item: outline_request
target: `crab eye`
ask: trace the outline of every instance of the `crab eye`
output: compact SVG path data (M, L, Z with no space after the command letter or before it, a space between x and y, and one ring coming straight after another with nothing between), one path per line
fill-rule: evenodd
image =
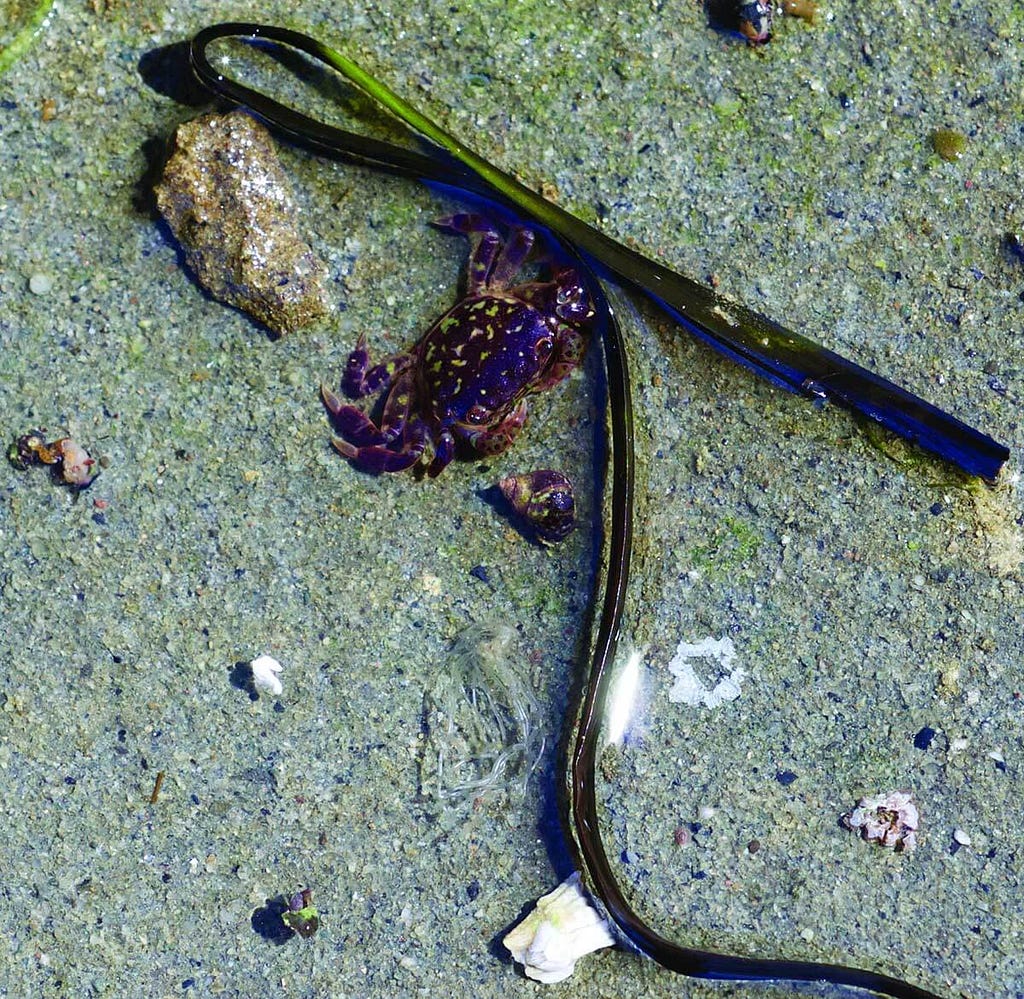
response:
M537 340L534 346L535 356L540 360L545 360L552 352L554 345L553 339L549 337L542 337Z
M562 306L574 303L580 298L581 290L579 286L573 285L568 286L562 286L557 289L556 300L557 304Z
M470 424L477 425L485 423L488 420L489 412L486 407L476 404L469 408L465 416L465 421Z

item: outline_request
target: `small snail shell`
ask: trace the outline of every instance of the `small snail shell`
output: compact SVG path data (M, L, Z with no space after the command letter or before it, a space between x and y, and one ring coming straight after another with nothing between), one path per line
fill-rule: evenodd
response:
M530 523L538 539L544 544L553 544L564 540L575 525L575 503L572 483L563 473L552 470L538 470L503 478L499 483L499 489L515 511Z

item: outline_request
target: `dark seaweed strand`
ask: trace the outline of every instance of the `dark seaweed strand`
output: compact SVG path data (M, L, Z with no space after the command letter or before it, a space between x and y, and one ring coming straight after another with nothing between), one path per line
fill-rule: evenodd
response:
M635 289L640 290L690 332L783 388L819 399L833 399L972 474L992 481L1010 454L1004 446L920 398L813 341L633 251L559 208L477 155L343 55L311 37L285 28L245 23L225 23L202 30L192 42L192 62L198 76L214 92L248 106L295 141L332 155L342 155L404 175L436 180L441 159L448 163L448 175L442 182L493 200L535 220ZM205 58L208 43L227 36L261 38L290 45L333 67L435 146L429 156L322 124L216 72Z
M590 676L579 717L577 736L569 768L569 804L572 821L567 825L585 883L629 944L667 969L692 977L740 981L786 980L827 983L870 990L897 999L941 999L937 995L898 979L860 969L815 962L748 958L682 947L656 933L625 900L609 862L601 834L596 792L596 768L603 726L614 682L614 663L628 586L632 548L635 471L633 413L626 347L618 320L595 274L578 255L577 264L584 276L598 315L605 316L604 343L612 444L609 555L602 608L592 654Z
M840 966L808 962L747 958L681 947L652 931L624 900L601 840L596 794L596 765L601 726L606 711L627 586L631 553L634 476L632 412L625 347L618 323L591 268L581 259L580 265L596 305L607 318L605 355L612 429L612 492L608 565L604 597L593 654L590 682L581 710L578 735L570 766L570 833L577 849L580 866L591 888L627 941L669 970L694 977L729 980L785 980L832 983L866 989L898 999L941 999L936 995L891 977ZM486 181L463 185L461 176L453 179L449 164L441 158L423 155L317 124L316 141L328 155L350 155L366 161L365 150L372 150L373 164L394 172L407 174L508 203L508 198L491 192ZM201 32L194 40L192 58L200 78L214 92L248 106L275 125L284 111L295 139L307 145L302 116L213 72L205 58L204 46L219 36L258 34L294 45L318 57L319 43L289 31L249 25L219 25Z

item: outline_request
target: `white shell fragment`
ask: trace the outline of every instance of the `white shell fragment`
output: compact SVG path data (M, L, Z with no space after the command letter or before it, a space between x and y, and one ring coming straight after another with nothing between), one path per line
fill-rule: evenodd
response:
M503 939L503 943L518 963L522 964L528 977L544 984L558 983L573 974L578 959L588 953L614 945L607 922L601 918L579 886L579 875L575 873L553 891L539 899L535 909Z
M849 829L860 832L863 839L901 852L912 852L916 845L916 834L919 824L919 812L908 792L895 791L888 794L866 797L860 800L857 808L843 817L842 822Z
M696 643L681 641L667 668L676 679L668 694L670 702L696 706L702 705L710 709L718 708L722 703L734 700L740 696L742 684L747 675L745 670L736 663L735 645L728 636L717 640L709 636ZM693 661L705 660L710 663L715 674L714 681L707 684L698 674Z
M277 674L283 669L282 664L274 658L268 655L262 655L251 661L254 686L260 690L265 690L276 696L282 694L283 686Z

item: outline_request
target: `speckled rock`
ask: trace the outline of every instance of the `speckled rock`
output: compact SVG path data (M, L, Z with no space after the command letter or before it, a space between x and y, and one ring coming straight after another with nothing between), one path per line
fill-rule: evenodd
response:
M217 299L241 308L279 334L293 332L323 318L331 308L326 285L327 269L296 229L296 207L290 186L278 160L270 133L246 113L237 111L226 114L207 114L179 126L174 137L174 147L155 190L158 207L185 251L186 258L200 283Z

